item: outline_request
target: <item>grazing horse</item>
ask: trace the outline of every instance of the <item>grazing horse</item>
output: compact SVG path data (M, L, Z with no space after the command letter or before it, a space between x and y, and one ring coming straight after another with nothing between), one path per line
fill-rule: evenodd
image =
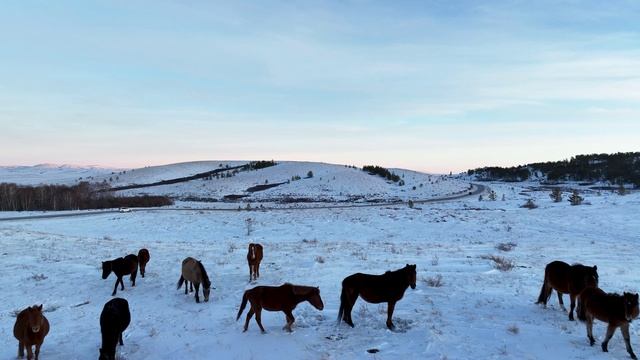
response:
M292 331L292 326L295 320L292 311L300 302L307 301L318 310L323 310L324 305L320 295L320 291L318 287L303 286L293 285L288 282L278 287L268 286L258 286L244 292L241 305L237 315L237 320L239 319L246 306L248 300L251 304L246 319L244 327L244 332L246 332L251 318L255 312L255 318L258 325L264 334L265 330L261 322L261 313L263 309L270 311L281 311L285 313L287 323L283 328L290 332Z
M181 288L183 283L185 283L185 294L188 294L188 284L191 283L192 290L195 283L195 298L197 303L199 303L199 289L201 282L203 286L203 291L204 301L208 303L211 286L211 283L204 267L201 262L191 257L186 257L182 263L182 274L177 284L177 289Z
M536 304L543 304L545 308L554 288L557 293L559 304L563 311L566 311L563 301L562 294L567 292L570 296L571 303L569 314L569 320L574 321L573 313L577 297L585 288L598 286L598 279L597 266L590 267L579 264L570 265L561 261L554 261L545 266L545 272L544 281Z
M100 318L100 323L102 338L102 346L100 349L100 353L99 360L115 360L116 348L118 341L121 346L123 345L122 335L123 331L127 328L131 321L129 306L127 300L120 298L114 298L106 303L103 308Z
M401 300L408 286L415 290L416 285L416 265L411 265L407 264L404 268L394 271L388 271L384 274L380 275L374 275L359 273L354 274L347 277L342 281L341 303L338 314L338 322L343 319L346 323L352 327L354 326L351 316L352 309L359 296L369 303L377 303L388 302L386 326L390 329L396 328L392 321L392 316L396 302Z
M598 288L587 288L579 294L577 313L579 320L586 322L587 334L591 347L595 342L592 330L594 318L608 323L607 332L604 340L601 345L603 351L608 353L608 343L617 328L621 328L627 351L633 360L637 358L632 349L630 342L629 325L633 319L637 318L640 314L638 293L634 294L625 292L622 296L618 294L606 293L602 290Z
M130 274L131 286L134 287L138 269L138 260L136 255L130 254L123 258L119 258L109 261L102 262L102 279L107 279L111 272L115 273L117 277L112 296L116 296L118 284L119 282L121 285L121 290L124 290L124 284L122 278L125 275Z
M140 273L143 278L145 277L146 264L148 263L150 259L150 255L149 251L145 248L143 248L139 250L138 255L138 259L139 263Z
M250 277L250 281L255 280L259 277L260 273L259 272L260 263L263 257L263 248L261 244L250 243L248 249L247 259L249 267Z
M49 331L49 322L42 312L43 305L29 307L21 311L17 316L13 331L15 337L18 341L18 357L24 357L24 349L26 346L27 352L27 359L31 360L33 356L32 346L35 346L35 359L37 360L39 356L41 346Z

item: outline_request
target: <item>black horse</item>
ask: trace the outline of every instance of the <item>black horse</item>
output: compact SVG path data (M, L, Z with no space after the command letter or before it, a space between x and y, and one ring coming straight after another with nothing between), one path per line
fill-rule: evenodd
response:
M118 284L119 282L121 285L121 290L124 290L124 284L121 278L125 275L130 274L130 279L134 287L138 269L138 260L137 256L133 254L129 254L123 258L119 258L109 261L102 262L102 279L107 279L111 272L115 273L117 277L112 296L116 296Z
M118 342L122 347L123 343L122 336L123 331L127 328L131 321L129 306L127 300L120 298L114 298L106 303L100 316L100 322L102 338L102 346L100 349L100 353L99 360L115 360L116 347Z
M352 327L354 326L351 316L352 309L359 296L369 303L377 303L388 302L386 326L390 329L396 328L392 321L392 316L396 302L400 300L409 286L414 290L416 286L416 265L411 265L407 264L404 268L394 271L388 271L384 274L380 275L374 275L358 273L349 276L344 279L342 283L341 303L338 315L338 321L343 320Z

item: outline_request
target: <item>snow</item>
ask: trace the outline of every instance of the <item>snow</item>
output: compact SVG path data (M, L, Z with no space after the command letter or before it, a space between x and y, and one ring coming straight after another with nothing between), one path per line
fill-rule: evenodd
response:
M186 202L172 208L39 220L0 221L0 287L4 293L0 308L0 359L15 358L18 345L12 334L15 310L43 302L52 329L40 352L43 359L95 359L100 345L99 315L112 290L116 278L101 279L100 262L148 248L152 254L145 279L138 276L136 288L126 278L124 290L117 293L129 301L133 320L124 335L124 346L118 348L119 359L375 359L421 358L426 359L629 359L619 331L615 334L606 353L588 345L584 323L568 321L553 295L546 310L536 304L546 264L554 260L598 266L601 288L610 292L637 291L640 287L638 248L640 241L639 192L621 197L610 192L586 192L583 196L590 205L570 206L566 200L553 204L546 191L531 191L532 183L487 183L497 194L498 201L478 201L477 195L454 201L417 205L413 210L405 205L357 208L262 211L217 211L180 209ZM357 301L353 314L355 329L336 322L342 278L358 271L379 274L408 264L417 264L418 282L416 290L408 289L396 306L394 321L399 330L392 332L385 327L386 306ZM320 287L325 306L322 312L303 302L293 312L296 319L293 334L282 330L285 320L283 313L262 312L266 334L261 334L253 319L246 334L241 331L246 310L239 322L235 319L244 290L257 285L279 285L285 282ZM293 162L269 169L274 175L313 172L315 178L354 176L340 181L361 191L371 185L370 195L382 192L386 197L402 196L402 191L393 192L383 179L379 190L369 182L378 178L353 169ZM182 260L189 255L202 260L214 285L210 302L196 304L193 296L175 288ZM264 251L260 280L250 285L246 255L249 242L263 243ZM496 271L488 255L502 256L517 265L510 271ZM285 191L304 194L304 184L323 184L306 178ZM259 181L258 171L239 174L230 180L254 177L236 188L241 189L252 181ZM634 322L631 327L631 344L640 350L640 330ZM453 181L438 190L424 190L426 195L455 190L460 185ZM598 321L593 329L599 344L607 326ZM442 275L442 287L428 287L428 279ZM532 210L519 208L530 197L540 206ZM499 251L497 245L510 242L517 244L510 252ZM253 231L247 235L246 218L253 219ZM405 179L416 182L421 175L406 173ZM377 354L368 354L367 349L379 349Z
M115 169L91 166L58 165L52 164L41 164L32 166L0 166L0 183L14 183L22 185L57 184L72 185L76 183L82 178L82 181L93 181L92 179L108 176L109 174L121 171L121 169Z

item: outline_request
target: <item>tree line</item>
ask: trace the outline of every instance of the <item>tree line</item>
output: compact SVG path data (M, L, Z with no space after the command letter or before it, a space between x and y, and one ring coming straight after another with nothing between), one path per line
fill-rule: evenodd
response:
M153 207L170 205L174 202L170 198L163 196L142 196L116 197L110 192L98 192L104 189L99 185L91 184L86 181L73 186L61 185L48 185L28 186L11 183L0 183L0 211L28 211L100 209L126 207Z
M532 177L537 171L544 174L548 180L553 181L567 180L572 181L607 181L613 184L631 183L640 188L640 152L627 152L625 153L578 155L567 160L535 163L513 167L486 167L468 170L468 175L475 175L482 180L523 181Z
M367 172L372 175L377 175L394 182L397 182L401 180L400 176L394 173L383 167L371 165L366 165L364 166L363 166L362 170Z

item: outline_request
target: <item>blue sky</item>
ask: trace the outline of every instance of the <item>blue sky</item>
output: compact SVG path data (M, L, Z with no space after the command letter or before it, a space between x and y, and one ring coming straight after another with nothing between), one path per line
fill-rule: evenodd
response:
M286 2L136 1L2 1L0 11L0 165L48 163L94 164L127 167L206 159L267 159L320 161L361 165L375 164L437 172L458 171L485 165L510 165L567 158L578 153L640 151L640 2L634 1L393 1Z

